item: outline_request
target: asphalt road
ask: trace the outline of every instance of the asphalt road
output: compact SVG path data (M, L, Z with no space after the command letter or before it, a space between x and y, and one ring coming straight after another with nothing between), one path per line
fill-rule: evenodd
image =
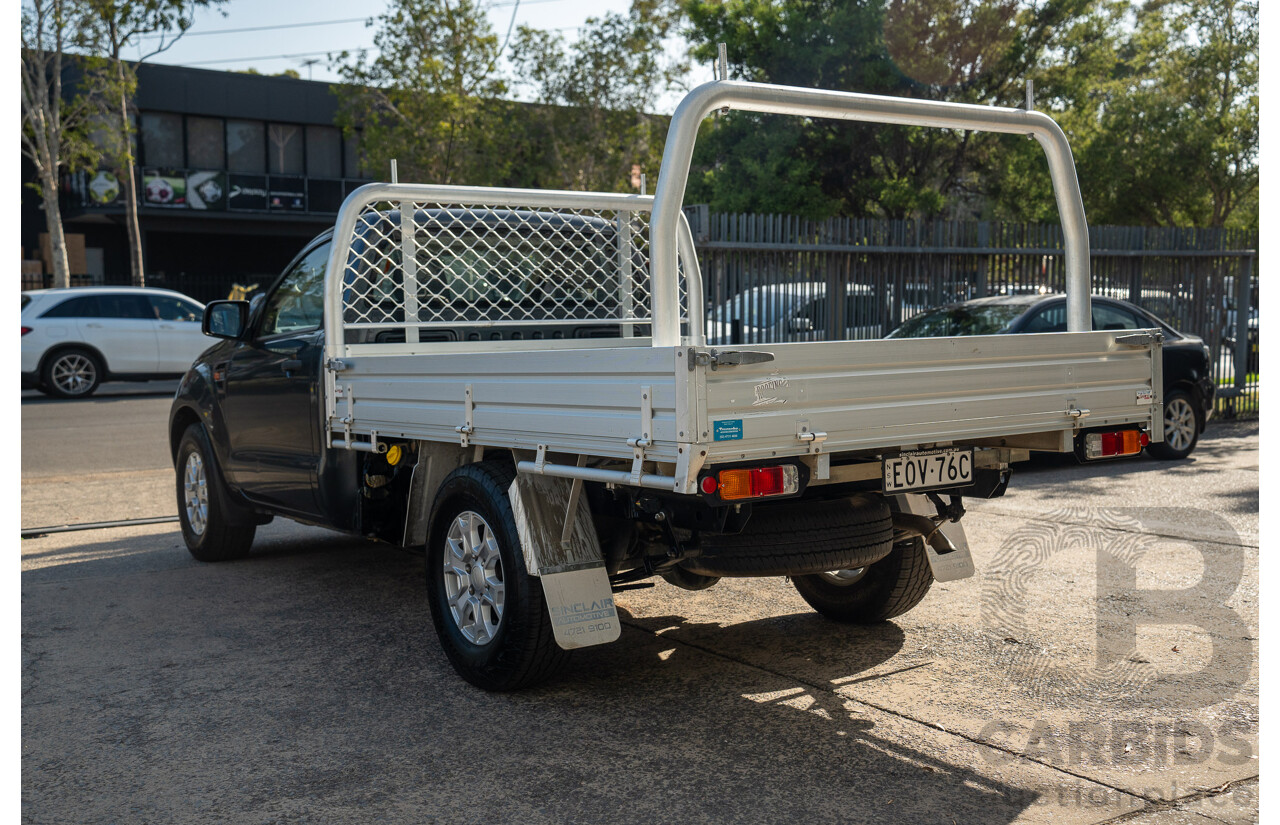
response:
M687 593L664 584L617 595L625 630L619 643L581 651L554 684L516 695L485 695L455 677L434 637L423 592L421 558L404 551L278 520L260 530L255 553L243 562L208 566L189 559L174 524L56 534L22 541L23 815L28 822L593 822L597 821L1234 823L1257 821L1258 436L1256 423L1213 426L1191 460L1173 464L1145 460L1084 466L1052 458L1019 467L1007 497L972 504L965 521L979 574L970 580L936 585L918 609L880 627L846 627L822 620L780 579L726 581L707 591ZM75 403L23 398L23 527L174 514L176 507L164 433L171 386L164 394L127 391Z

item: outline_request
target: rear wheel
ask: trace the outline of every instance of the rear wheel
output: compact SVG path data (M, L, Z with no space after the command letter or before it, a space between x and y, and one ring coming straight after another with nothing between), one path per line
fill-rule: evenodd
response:
M556 643L539 579L527 573L508 491L516 473L509 465L483 462L458 468L446 478L437 495L427 553L426 574L433 621L445 653L459 675L476 686L493 691L508 691L528 687L549 679L567 660L567 653Z
M793 583L802 598L821 614L836 621L865 624L877 623L902 615L917 605L927 593L934 579L923 541L918 538L893 545L893 550L881 560L861 568L829 571L813 575L793 577Z
M1166 460L1176 460L1186 458L1194 449L1198 441L1200 420L1191 396L1186 391L1176 390L1166 394L1164 405L1164 442L1149 445L1148 452L1154 457Z
M65 398L87 397L95 391L101 382L103 369L99 359L91 352L82 348L63 349L46 359L41 372L41 390L54 397Z
M199 561L216 562L245 557L249 552L256 530L254 525L233 525L228 522L226 492L212 456L204 430L199 424L192 424L185 431L179 445L175 466L177 473L176 485L179 517L183 537L191 555Z

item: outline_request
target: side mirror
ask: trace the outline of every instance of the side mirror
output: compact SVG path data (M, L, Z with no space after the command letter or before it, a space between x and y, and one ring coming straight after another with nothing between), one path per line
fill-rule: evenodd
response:
M235 340L242 338L247 329L250 305L248 301L219 300L207 303L202 323L202 332L207 336Z

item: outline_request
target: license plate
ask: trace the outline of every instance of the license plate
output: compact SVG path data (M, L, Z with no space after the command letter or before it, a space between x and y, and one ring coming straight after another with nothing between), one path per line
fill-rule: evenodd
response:
M945 448L935 450L904 452L897 456L883 460L883 484L885 492L904 492L966 486L973 483L973 449Z

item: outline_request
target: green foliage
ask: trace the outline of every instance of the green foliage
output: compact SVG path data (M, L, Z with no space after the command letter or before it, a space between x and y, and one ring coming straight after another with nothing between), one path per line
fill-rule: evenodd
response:
M676 85L686 66L665 60L662 41L671 33L676 17L674 8L659 0L634 0L627 16L612 13L588 21L578 40L568 49L558 34L521 27L510 56L517 75L532 86L540 106L528 108L526 115L542 138L544 164L539 179L551 187L607 191L633 191L633 171L638 170L656 178L667 120L650 114L661 95Z
M684 0L695 58L711 61L718 42L726 42L732 76L763 82L1004 106L1021 105L1025 79L1036 81L1037 108L1053 114L1072 140L1088 214L1095 223L1251 226L1257 222L1257 0L1151 0L1141 6L1122 0L797 0ZM795 213L816 219L833 215L904 217L945 215L1049 222L1058 216L1041 148L1027 138L803 120L734 112L720 118L697 147L690 199L709 201L715 210Z
M370 22L378 27L374 40L377 57L361 53L338 69L347 84L337 90L340 103L338 122L348 133L360 126L363 156L370 169L386 169L394 157L405 179L445 183L491 183L495 156L485 151L487 125L493 121L493 101L506 91L506 85L495 73L500 46L482 7L472 0L392 0L384 13Z
M1138 8L1124 2L1096 2L1057 33L1036 75L1042 106L1058 120L1072 141L1087 212L1092 223L1253 227L1257 225L1258 160L1257 5L1236 0L1190 0L1186 2L1154 2ZM1005 138L991 143L978 168L987 186L995 216L1023 220L1056 219L1045 167L1036 145Z
M1048 28L1057 22L1064 0L1038 10L1021 11L1013 0L732 0L684 0L695 57L710 61L719 42L726 42L731 76L755 81L867 93L987 103L1007 97ZM721 118L694 158L703 169L690 196L710 201L713 208L770 212L789 211L813 218L841 215L925 216L960 210L974 185L969 155L974 143L967 135L933 130L764 116L735 112Z

